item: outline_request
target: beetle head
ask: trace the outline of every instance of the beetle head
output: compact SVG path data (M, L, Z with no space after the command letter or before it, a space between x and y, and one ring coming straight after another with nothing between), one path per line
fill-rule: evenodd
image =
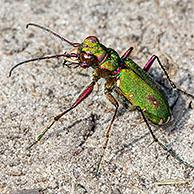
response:
M80 66L84 68L93 67L97 67L106 55L106 51L104 46L101 44L97 38L98 37L92 36L88 36L83 42L80 46L78 50L80 65Z

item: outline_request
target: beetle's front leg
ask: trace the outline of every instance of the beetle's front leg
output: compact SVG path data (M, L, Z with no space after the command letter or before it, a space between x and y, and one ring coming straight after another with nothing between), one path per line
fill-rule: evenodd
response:
M148 60L148 61L145 65L143 69L143 70L147 72L150 68L156 59L158 63L161 69L162 69L166 76L170 84L171 84L172 88L176 89L186 95L194 99L194 96L193 95L188 93L181 89L177 87L174 83L170 78L167 72L161 62L158 56L154 55Z
M100 78L96 77L93 77L93 80L84 90L78 97L76 101L68 108L64 111L58 115L54 117L53 121L37 136L36 141L33 142L28 148L28 149L30 148L38 142L44 135L54 124L55 123L63 116L70 111L80 104L80 103L90 95L93 90L94 86L98 80Z
M97 166L96 175L98 175L98 173L103 157L105 153L105 151L107 147L110 136L111 128L114 121L119 107L119 103L118 102L115 98L111 93L113 88L114 80L112 79L110 79L106 82L105 87L105 92L104 92L106 96L106 97L111 103L112 104L114 105L115 109L115 111L110 123L107 129L105 137L106 138L104 143L103 148L102 155L101 153L100 159Z

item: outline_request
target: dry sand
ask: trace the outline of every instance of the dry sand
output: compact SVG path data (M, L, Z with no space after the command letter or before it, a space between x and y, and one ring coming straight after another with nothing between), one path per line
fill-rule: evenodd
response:
M72 1L68 0L64 1L54 0L32 1L28 0L6 1L0 0L0 152L0 194L36 194L40 193L51 194L96 194L100 193L107 194L189 194L194 193L194 170L187 168L171 157L155 143L149 146L152 141L151 136L148 135L135 143L129 144L149 132L139 113L121 110L114 124L111 137L100 172L102 176L95 178L93 171L101 153L104 140L105 130L110 120L114 110L103 96L103 83L102 81L89 98L73 111L68 114L49 131L40 143L29 150L26 150L38 132L50 122L51 118L69 106L86 84L90 82L91 70L71 69L62 66L63 60L50 60L27 64L15 70L11 78L6 77L10 69L14 64L29 58L48 54L63 53L71 48L53 36L34 28L25 29L25 25L30 22L37 23L49 27L72 41L80 42L89 35L96 35L101 42L121 53L131 46L135 47L132 55L134 60L142 67L152 54L157 54L163 62L171 78L177 85L193 94L194 86L194 2L188 0L180 1L176 0L148 1L141 0L125 1L100 1L94 0ZM158 130L156 134L160 139L169 143L177 153L187 161L194 164L194 111L190 109L185 110L190 100L181 94L174 110L176 125L175 129L171 132L172 127ZM89 137L83 146L79 146L87 132L92 128L91 114L94 114L95 126L93 135ZM156 62L151 72L157 80L161 81L161 74L156 73L159 68ZM170 180L163 185L159 185L158 182ZM125 146L124 152L119 151Z

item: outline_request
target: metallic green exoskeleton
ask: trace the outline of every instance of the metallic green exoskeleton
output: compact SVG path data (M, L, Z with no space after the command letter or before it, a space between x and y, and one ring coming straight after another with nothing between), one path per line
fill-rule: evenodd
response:
M15 68L21 65L32 61L55 58L64 57L65 63L69 62L69 66L72 66L86 68L93 67L93 76L91 82L78 97L77 99L70 107L60 114L56 116L49 126L47 126L43 132L37 137L37 139L30 147L39 141L50 127L64 115L82 102L92 91L95 85L99 79L103 78L106 80L104 92L107 98L115 107L115 111L107 130L106 135L106 139L103 147L103 151L98 164L97 171L98 171L100 165L108 143L111 127L115 119L119 105L118 101L113 94L114 93L123 98L125 101L130 103L134 109L140 112L154 140L164 149L180 162L194 169L194 167L177 156L175 152L167 147L157 139L152 130L148 120L157 125L161 125L168 122L171 117L171 113L169 105L165 95L158 84L150 76L147 72L150 68L155 60L157 60L160 66L166 75L172 87L185 94L190 97L194 98L193 96L178 88L175 85L170 79L168 75L157 56L153 55L145 65L143 69L141 68L129 57L133 47L131 47L126 51L124 55L120 57L118 53L114 50L106 47L102 44L99 41L95 36L89 36L81 43L72 43L58 34L46 28L36 24L29 24L26 26L33 26L38 27L51 33L74 47L74 49L71 53L67 53L51 56L40 57L21 62L13 67L10 72L10 75Z
M157 83L153 81L149 75L145 73L145 71L138 66L131 59L127 59L123 61L127 67L127 68L122 69L119 74L119 78L117 81L117 85L121 90L124 95L131 104L135 106L139 106L144 112L145 115L152 123L160 125L165 123L168 122L171 116L170 110L167 99L166 98L163 92L160 88ZM131 68L135 66L136 66L136 67L135 71Z
M169 121L171 115L169 106L165 96L159 85L147 74L145 70L141 69L134 61L127 56L120 58L116 51L112 49L106 47L100 43L96 37L90 37L86 38L79 48L78 52L81 57L80 59L83 65L87 67L91 66L96 71L95 75L100 78L102 77L106 79L110 84L110 80L112 80L111 84L112 84L111 88L117 87L120 91L120 95L123 95L132 105L136 107L140 107L143 111L147 119L148 119L153 123L159 125L163 124Z

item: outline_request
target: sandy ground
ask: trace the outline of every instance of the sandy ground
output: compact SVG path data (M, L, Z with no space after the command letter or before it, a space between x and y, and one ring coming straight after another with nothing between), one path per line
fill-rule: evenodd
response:
M36 1L25 0L9 1L0 0L0 153L0 194L36 194L40 193L63 194L96 194L100 193L115 194L189 194L194 193L194 170L186 167L167 155L165 151L155 143L149 146L152 140L150 135L146 135L148 130L139 113L121 109L113 126L111 138L100 171L100 177L94 177L94 170L101 154L105 131L114 110L103 95L103 82L99 83L90 97L78 107L63 118L47 133L41 142L30 149L25 150L33 141L35 137L52 119L56 115L69 106L86 84L90 82L92 70L72 69L63 66L63 60L49 60L27 64L15 70L11 78L7 77L10 68L15 64L32 57L65 52L72 48L51 35L35 28L25 29L25 25L30 22L37 23L49 27L72 41L81 42L89 35L96 35L101 42L121 53L131 46L135 48L132 55L133 59L142 67L152 54L157 54L163 62L172 80L183 89L194 95L194 2L188 0L180 1L176 0L148 1L141 0L125 1L99 1L95 0L71 1L48 0ZM173 111L176 126L172 125L165 129L159 129L155 134L164 142L168 142L179 155L190 163L194 164L194 111L186 108L191 99L181 95ZM151 72L157 80L161 81L162 75L156 62ZM80 146L85 136L90 130L94 131L84 144ZM169 95L174 99L167 89Z

